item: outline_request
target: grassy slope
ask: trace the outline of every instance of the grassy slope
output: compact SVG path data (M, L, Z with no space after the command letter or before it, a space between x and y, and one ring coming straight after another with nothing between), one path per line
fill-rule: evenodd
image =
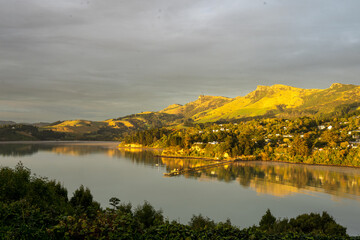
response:
M360 102L360 86L352 85L337 84L333 84L330 88L322 90L318 93L309 95L304 98L304 104L297 108L301 110L309 109L313 109L318 111L329 112L333 111L335 107L344 104L350 104L356 102Z
M100 127L104 126L107 124L105 122L101 122L84 120L67 120L55 125L47 126L43 127L43 129L47 129L59 132L71 133L78 134L82 134L96 131L100 129Z
M163 113L147 112L127 116L116 119L110 119L103 121L74 120L69 120L47 126L43 127L43 129L47 129L55 131L60 132L70 133L76 135L80 135L92 133L95 133L100 130L105 128L110 129L126 131L133 130L143 130L156 127L161 127L168 124L176 121L179 117L175 115Z
M232 101L216 109L209 111L201 117L194 116L195 121L200 122L208 122L217 121L221 119L235 119L247 117L261 116L272 110L276 113L286 113L290 116L293 110L297 111L299 115L304 115L310 111L316 113L328 113L333 111L337 106L345 104L351 104L356 102L360 102L360 87L355 85L333 84L330 88L322 90L320 89L303 89L281 85L275 85L268 87L264 86L260 86L254 91L243 97L237 97ZM279 110L279 106L281 106L282 110Z
M304 101L303 97L319 91L315 89L303 89L282 85L274 85L269 87L267 86L258 86L258 88L244 97L238 97L233 101L215 110L211 111L201 118L197 118L196 121L200 122L204 122L215 121L222 119L233 119L247 117L260 116L266 114L270 110L276 110L278 105L286 105L286 108L294 108L302 105Z
M183 105L176 104L172 105L159 112L161 113L165 113L182 115L185 118L190 118L196 115L202 114L205 112L207 112L220 107L227 103L231 102L233 100L230 98L219 96L204 96L202 95L196 100L192 102L186 104L182 106Z

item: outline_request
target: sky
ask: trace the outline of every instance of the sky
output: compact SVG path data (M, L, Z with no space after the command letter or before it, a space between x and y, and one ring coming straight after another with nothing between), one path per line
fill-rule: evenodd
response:
M183 104L196 100L200 94L231 97L242 96L256 89L257 85L283 84L303 88L327 88L334 82L360 85L360 0L261 0L148 0L0 0L0 120L12 120L18 122L48 122L71 119L103 120L145 111L158 111L173 103Z

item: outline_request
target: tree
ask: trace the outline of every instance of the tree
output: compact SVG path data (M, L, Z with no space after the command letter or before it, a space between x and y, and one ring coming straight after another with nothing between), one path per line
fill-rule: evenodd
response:
M142 206L139 206L135 209L134 214L135 218L147 228L151 226L158 225L162 223L163 223L163 218L162 211L160 210L156 211L152 205L150 205L146 200Z
M299 156L308 156L310 153L310 149L307 142L304 138L296 137L292 143L292 147L290 150L290 154L294 156L298 155Z
M70 204L75 208L77 213L79 214L84 213L89 214L87 215L93 214L98 210L100 209L100 204L94 201L93 202L93 197L89 189L87 187L86 190L82 184L74 193L73 197L70 200Z
M328 146L332 147L336 147L337 143L339 140L339 136L333 131L328 131L330 130L326 131L321 135L321 137L322 141L326 143Z
M194 215L192 217L189 223L188 223L191 228L199 230L201 229L210 228L210 229L215 228L216 225L214 221L207 217L203 217L200 213L198 216ZM231 226L231 223L230 224Z
M267 209L266 213L262 217L259 223L260 228L264 230L270 230L272 227L276 222L276 218L274 217L269 209Z
M111 206L113 206L114 209L117 209L120 202L121 201L117 198L115 197L111 197L113 198L110 198L109 202Z

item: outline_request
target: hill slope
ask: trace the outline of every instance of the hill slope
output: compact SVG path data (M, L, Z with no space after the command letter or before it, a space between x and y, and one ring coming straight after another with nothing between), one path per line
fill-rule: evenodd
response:
M179 104L175 104L171 105L163 110L159 111L161 113L175 114L180 115L184 118L191 118L196 115L199 114L203 114L207 112L218 108L232 101L233 99L225 97L217 96L212 96L200 95L198 99L192 102L188 103L183 106Z
M86 139L109 140L120 136L123 134L132 130L144 130L154 128L158 128L171 125L172 123L176 123L176 120L180 119L180 116L175 114L160 113L154 112L148 112L144 113L140 113L114 119L110 119L103 121L74 120L70 120L58 122L52 124L44 127L41 129L51 130L53 131L67 133L76 137L76 138L83 137Z
M10 121L6 121L0 120L0 126L5 125L15 125L16 123L17 122Z
M197 122L212 122L222 120L231 120L252 117L270 116L274 117L279 116L287 117L320 114L328 114L334 112L340 106L351 105L354 107L360 106L360 87L355 85L333 84L329 89L302 89L283 85L263 86L258 86L256 90L243 97L238 97L218 108L202 113L193 115L192 118Z

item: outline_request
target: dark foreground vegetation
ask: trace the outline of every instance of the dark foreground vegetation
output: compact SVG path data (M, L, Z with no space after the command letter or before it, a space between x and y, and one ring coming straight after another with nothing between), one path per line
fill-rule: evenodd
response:
M45 178L35 176L20 163L13 169L5 167L0 168L0 239L351 239L346 234L346 228L336 223L333 218L325 212L321 214L314 213L304 214L292 219L276 219L269 209L261 219L258 226L241 229L231 224L230 220L217 223L210 219L201 215L193 216L188 224L183 224L165 219L160 209L156 210L147 202L135 208L129 203L124 205L118 198L110 198L111 208L102 209L99 204L93 200L90 190L82 186L74 192L73 196L69 199L67 190L55 181L50 181Z

